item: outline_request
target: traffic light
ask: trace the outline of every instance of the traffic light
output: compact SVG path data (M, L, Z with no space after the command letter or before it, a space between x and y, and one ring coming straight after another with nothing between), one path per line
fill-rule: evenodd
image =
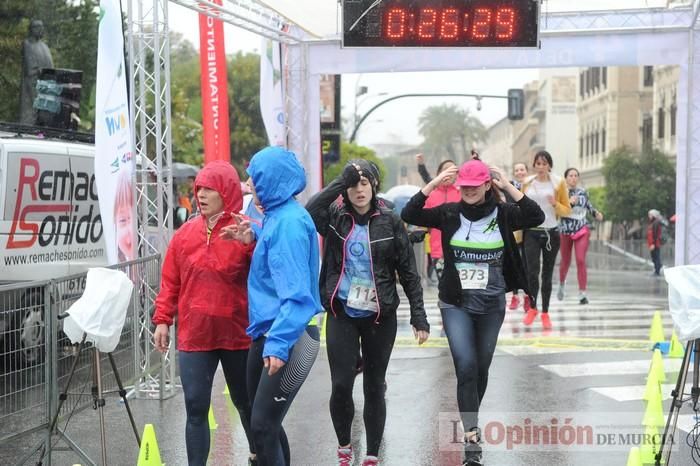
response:
M524 116L524 91L521 89L509 89L507 94L508 98L508 120L522 120Z

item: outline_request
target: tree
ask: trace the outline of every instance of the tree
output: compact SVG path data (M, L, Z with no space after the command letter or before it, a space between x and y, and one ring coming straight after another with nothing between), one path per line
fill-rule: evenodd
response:
M439 106L432 106L425 109L419 117L419 134L424 137L423 150L438 158L448 158L458 163L469 159L468 153L471 149L470 143L478 143L485 139L486 129L478 118L470 115L468 109L463 109L455 104L443 104Z
M260 75L260 57L256 54L239 52L229 60L228 84L229 92L229 107L231 138L231 162L241 170L254 153L268 145L267 137L260 109L259 87Z
M608 219L617 222L631 222L638 220L643 222L647 215L648 210L654 208L667 215L675 210L675 169L666 155L656 149L645 149L642 154L636 154L628 147L622 147L611 152L605 160L602 171L605 178L606 188L605 213Z
M354 144L355 143L341 142L341 156L339 161L333 164L325 165L323 171L324 186L341 174L345 166L349 160L358 159L365 159L373 162L379 167L380 175L380 179L384 179L386 171L384 164L381 159L379 159L374 151L368 148Z

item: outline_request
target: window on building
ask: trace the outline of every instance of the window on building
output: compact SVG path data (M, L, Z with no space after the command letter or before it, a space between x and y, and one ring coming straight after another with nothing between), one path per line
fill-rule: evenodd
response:
M658 109L658 116L657 114L658 122L658 126L657 135L658 139L664 139L665 135L665 112L663 108L664 107L662 107Z
M590 95L592 91L592 70L593 69L589 68L586 71L586 91L588 95Z
M644 66L643 73L643 86L648 87L652 86L654 81L653 76L653 66Z
M675 136L676 134L676 117L677 109L675 96L674 94L673 99L669 113L670 113L669 118L670 116L670 136Z
M598 92L600 88L600 68L595 66L592 70L593 81L593 85L594 91Z
M590 154L590 139L589 135L586 135L585 138L585 154L587 158Z
M581 72L579 75L579 89L580 97L583 99L585 96L585 87L584 89L585 83L585 72Z
M594 154L598 154L599 152L599 133L597 130L594 135Z
M607 88L607 67L602 67L602 84L603 88Z
M643 117L642 128L642 144L643 148L647 148L651 147L652 138L653 132L653 123L651 115L646 115Z
M601 135L601 152L605 154L606 152L606 131L605 126L602 130Z
M580 137L579 140L579 158L582 162L583 161L584 153L583 149L584 149L583 137Z

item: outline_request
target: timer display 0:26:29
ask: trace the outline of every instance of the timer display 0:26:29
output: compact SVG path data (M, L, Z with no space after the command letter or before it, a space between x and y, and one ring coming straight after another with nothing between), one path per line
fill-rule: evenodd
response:
M352 30L344 32L344 46L377 46L386 47L396 46L481 47L537 47L537 26L538 12L537 3L529 0L490 0L463 2L432 0L434 1L395 1L376 7L360 19Z

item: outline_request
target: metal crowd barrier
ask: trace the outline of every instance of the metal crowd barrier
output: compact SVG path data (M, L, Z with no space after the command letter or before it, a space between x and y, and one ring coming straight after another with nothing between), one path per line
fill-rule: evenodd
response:
M59 393L65 389L68 375L77 352L77 344L73 345L62 331L62 321L58 319L82 294L86 281L86 272L52 280L0 286L0 445L28 434L47 429L58 404ZM136 283L119 343L112 355L123 384L131 389L130 395L141 397L164 397L165 383L173 378L162 375L160 355L152 349L150 319L160 282L161 262L160 254L111 267L124 271ZM73 378L59 416L59 421L70 413L92 406L93 367L94 355L92 346L81 352ZM103 353L101 360L103 390L107 393L117 391L117 384L107 356Z

